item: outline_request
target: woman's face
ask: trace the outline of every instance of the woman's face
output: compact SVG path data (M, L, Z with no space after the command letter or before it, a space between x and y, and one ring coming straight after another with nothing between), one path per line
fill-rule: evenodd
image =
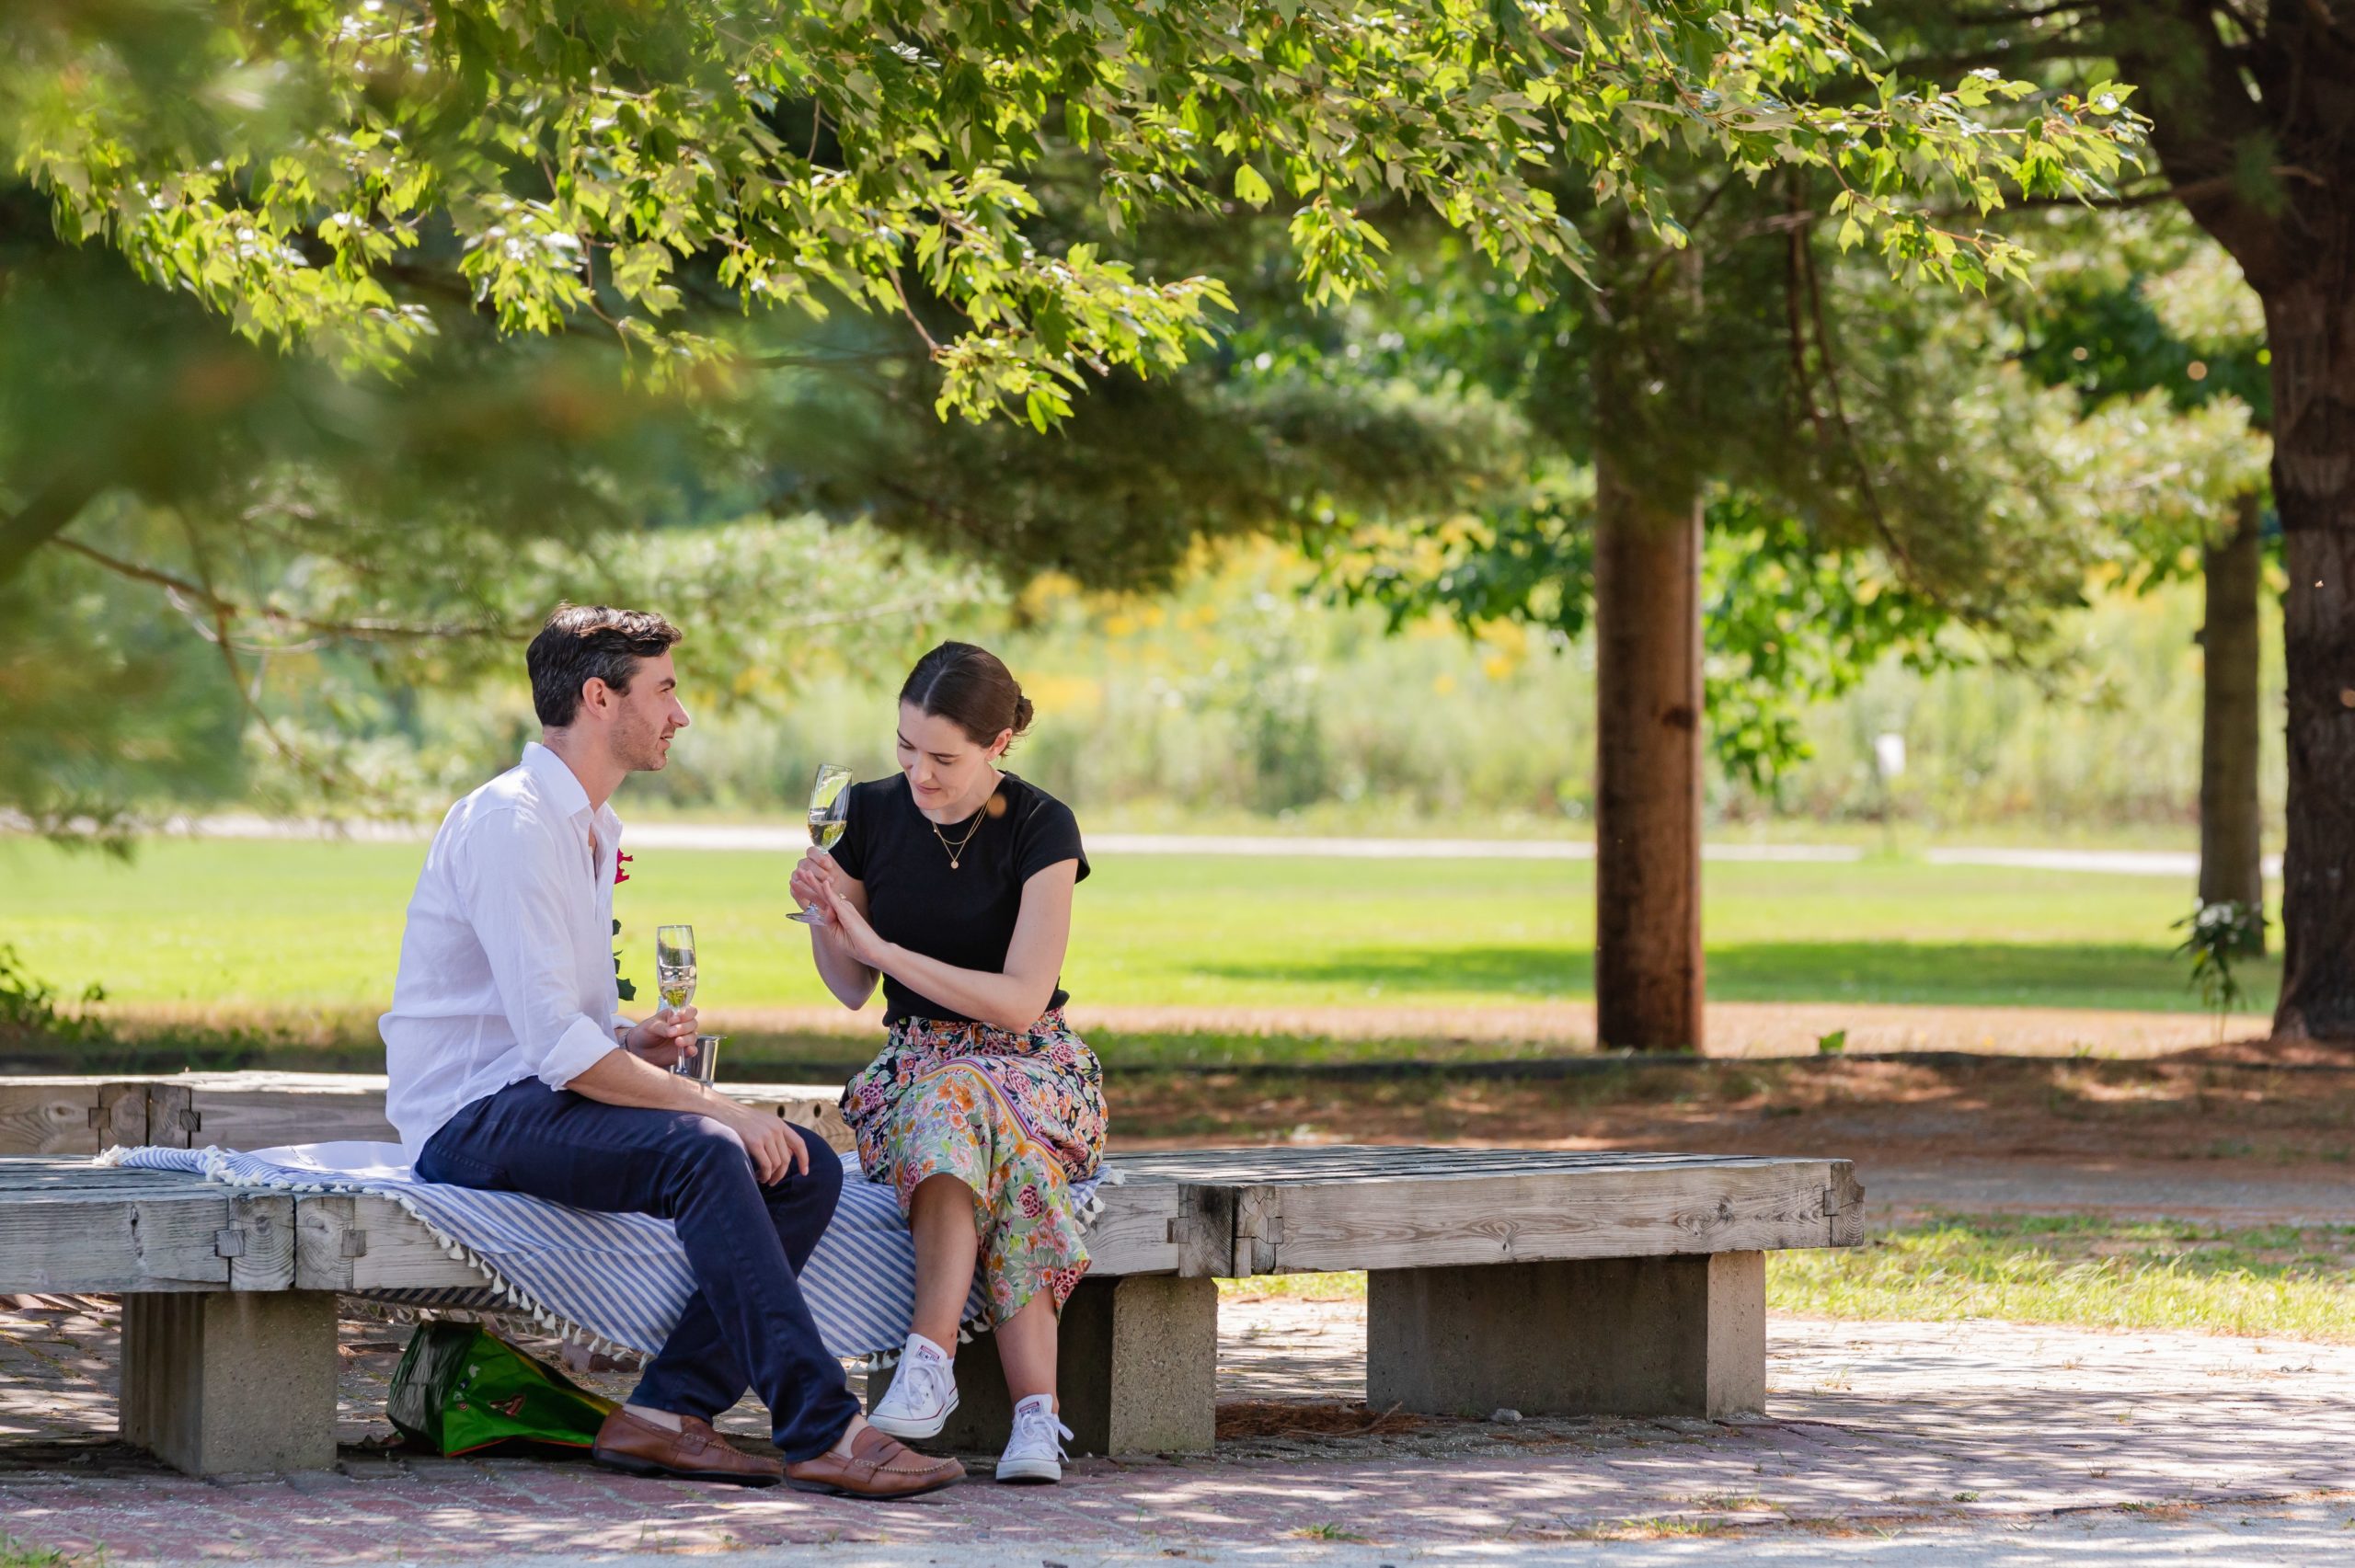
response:
M914 704L903 703L900 709L897 756L918 808L928 811L953 808L984 791L984 781L992 778L994 764L1011 740L1011 732L1002 733L987 747L976 744L956 722L945 716L925 714Z

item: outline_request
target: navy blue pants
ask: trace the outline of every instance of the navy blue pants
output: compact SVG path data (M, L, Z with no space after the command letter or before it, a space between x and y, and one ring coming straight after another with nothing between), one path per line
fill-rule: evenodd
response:
M810 1171L762 1186L740 1138L721 1122L695 1114L615 1106L528 1079L465 1106L427 1142L416 1164L421 1179L472 1188L517 1191L589 1210L650 1213L673 1221L699 1288L665 1344L649 1365L629 1402L708 1420L735 1405L749 1384L770 1409L776 1448L788 1462L813 1458L833 1447L860 1407L848 1391L841 1364L825 1350L797 1279L835 1210L843 1179L840 1161L813 1135Z

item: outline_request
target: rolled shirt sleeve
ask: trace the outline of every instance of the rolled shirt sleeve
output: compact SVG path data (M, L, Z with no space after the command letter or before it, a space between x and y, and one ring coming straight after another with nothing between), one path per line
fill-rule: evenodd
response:
M483 848L491 852L467 857L459 892L488 959L501 1005L525 1059L544 1084L557 1091L617 1047L615 1023L584 1011L575 970L578 936L570 928L581 917L580 891L565 884L579 877L569 828L518 806L479 824Z

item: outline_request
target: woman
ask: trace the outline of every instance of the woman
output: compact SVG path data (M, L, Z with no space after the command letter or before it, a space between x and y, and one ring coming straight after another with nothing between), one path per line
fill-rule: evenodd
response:
M1089 1263L1068 1185L1098 1171L1106 1123L1097 1059L1065 1025L1060 980L1075 884L1089 873L1075 818L1064 805L997 764L1031 722L1032 707L1001 660L978 646L946 642L918 661L900 693L897 777L855 785L844 834L830 856L813 851L794 871L793 895L828 918L811 928L815 962L829 989L847 1008L864 1005L880 979L887 1001L888 1045L847 1086L842 1101L867 1179L893 1184L914 1236L917 1262L914 1321L895 1377L868 1420L885 1432L909 1440L936 1436L957 1402L951 1356L978 1262L1016 1414L996 1475L1001 1482L1059 1482L1063 1429L1055 1398L1057 1316Z

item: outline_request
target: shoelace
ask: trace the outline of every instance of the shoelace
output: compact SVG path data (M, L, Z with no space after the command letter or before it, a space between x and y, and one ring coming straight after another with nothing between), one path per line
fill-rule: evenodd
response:
M954 1364L942 1364L908 1356L902 1360L900 1376L905 1378L913 1372L920 1379L909 1379L909 1397L920 1405L945 1402L948 1390L954 1387Z
M1010 1450L1023 1447L1026 1436L1040 1446L1051 1448L1058 1461L1067 1460L1070 1457L1053 1434L1060 1434L1060 1440L1072 1440L1075 1436L1051 1410L1034 1408L1017 1411ZM1052 1433L1042 1431L1031 1432L1031 1428L1052 1428Z

